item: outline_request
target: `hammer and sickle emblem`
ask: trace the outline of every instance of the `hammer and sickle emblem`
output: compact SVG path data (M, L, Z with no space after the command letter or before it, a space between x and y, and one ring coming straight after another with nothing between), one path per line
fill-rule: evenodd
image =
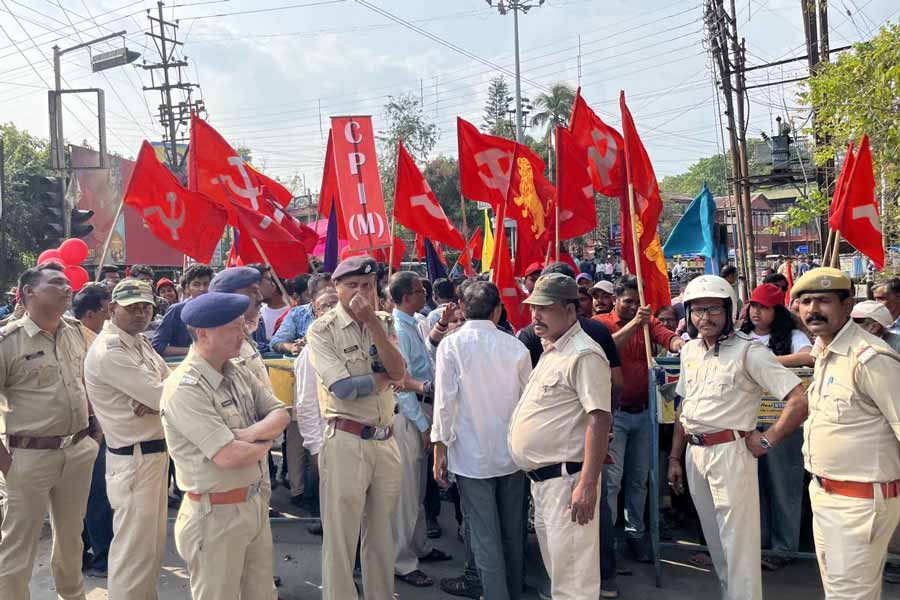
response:
M185 221L185 211L183 203L174 192L168 192L165 198L169 206L168 214L158 206L154 206L144 209L143 214L145 219L158 213L159 219L169 230L173 240L179 240L179 230Z
M433 192L427 182L425 182L426 193L410 197L411 206L423 208L431 217L445 222L449 227L450 225L445 213L440 206L432 197Z
M867 205L854 207L852 211L852 217L854 220L863 219L868 220L870 224L876 231L881 232L882 230L879 216L874 205L869 204Z
M253 210L259 210L259 205L258 198L261 192L260 189L254 186L246 169L245 162L238 156L231 156L227 158L229 164L237 168L244 183L243 187L236 185L234 181L230 175L220 175L212 179L212 184L220 184L227 185L232 193L249 201L250 205Z
M475 154L474 158L479 167L486 166L490 172L490 176L479 169L478 175L486 186L500 191L505 193L508 187L512 165L510 162L509 168L504 169L500 162L504 158L508 160L512 158L511 153L497 148L492 148Z
M612 184L610 173L615 165L617 157L617 147L615 139L610 135L604 133L594 128L591 133L592 143L588 150L588 157L592 168L596 177L602 186L606 187Z

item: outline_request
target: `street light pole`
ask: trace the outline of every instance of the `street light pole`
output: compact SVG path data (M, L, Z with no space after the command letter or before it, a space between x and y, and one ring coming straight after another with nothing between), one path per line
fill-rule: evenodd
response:
M516 113L516 141L523 144L524 136L524 129L522 105L519 42L518 15L520 11L525 15L533 7L543 5L545 0L497 0L496 6L500 14L504 15L512 9L514 25L515 65L515 91ZM494 7L494 0L486 0L490 6Z

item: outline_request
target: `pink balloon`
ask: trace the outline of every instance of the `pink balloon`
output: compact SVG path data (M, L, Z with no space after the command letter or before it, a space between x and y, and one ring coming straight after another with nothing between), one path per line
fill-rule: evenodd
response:
M72 290L78 292L89 280L89 274L83 267L76 265L70 265L64 268L64 273L69 280Z
M49 249L42 252L39 256L37 261L37 265L41 265L48 262L53 261L60 263L64 262L62 258L58 249Z
M88 255L89 249L87 245L82 239L72 238L64 241L59 248L59 256L69 265L78 265L84 261Z

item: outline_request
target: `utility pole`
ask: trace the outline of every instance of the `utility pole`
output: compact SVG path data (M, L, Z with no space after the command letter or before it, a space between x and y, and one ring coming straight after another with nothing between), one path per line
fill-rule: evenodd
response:
M188 65L187 59L175 60L176 48L184 43L177 40L178 22L165 21L163 11L165 4L160 0L157 4L157 18L152 15L149 8L147 12L151 25L151 31L145 34L153 40L161 61L153 64L143 64L142 69L150 71L152 86L144 86L144 91L159 91L161 97L158 118L163 130L163 141L165 148L166 161L170 169L184 180L186 175L184 168L186 153L179 157L178 144L190 139L180 132L182 126L188 124L193 113L205 112L205 105L202 99L193 101L192 92L197 85L184 80L182 69ZM173 103L173 90L180 90L184 95L184 100Z
M522 104L521 87L519 40L518 17L520 12L526 14L532 8L543 5L546 0L496 0L496 6L501 15L505 15L511 10L513 14L514 28L515 63L515 88L516 142L523 143L524 138L524 130ZM487 0L488 4L493 7L495 0Z

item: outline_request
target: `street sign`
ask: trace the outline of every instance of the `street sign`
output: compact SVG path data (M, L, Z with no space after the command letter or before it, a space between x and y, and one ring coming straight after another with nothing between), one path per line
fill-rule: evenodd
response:
M809 252L809 246L807 245L800 245L795 248L795 249L798 254L808 254Z
M97 72L131 63L140 58L140 53L128 50L127 48L118 48L118 49L106 52L96 54L91 57L92 71Z

